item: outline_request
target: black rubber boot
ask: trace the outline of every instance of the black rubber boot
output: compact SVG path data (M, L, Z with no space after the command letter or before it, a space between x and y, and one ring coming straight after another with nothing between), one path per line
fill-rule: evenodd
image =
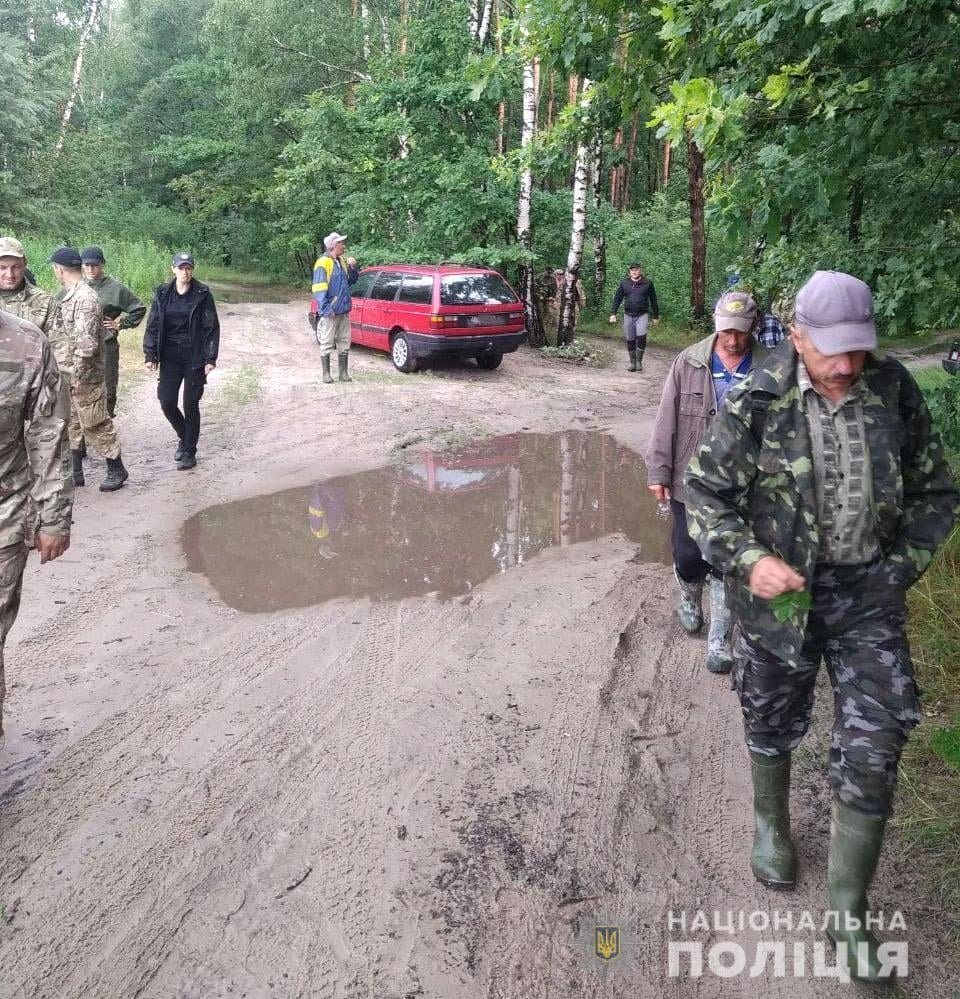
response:
M79 452L82 460L87 457L87 449L85 439L81 437Z
M174 459L177 464L185 457L186 453L184 445L184 442L181 438L178 443L178 446L175 452Z
M348 368L349 352L338 353L339 382L350 382L353 380L348 373Z
M85 477L84 477L82 452L79 448L71 451L73 467L73 480L75 487L80 487L85 485Z
M322 376L322 382L326 384L333 384L333 379L330 371L331 363L331 359L329 354L321 356Z
M832 807L830 843L828 857L828 881L831 916L838 923L828 925L827 934L835 944L846 944L845 964L852 979L869 982L890 982L890 976L881 976L877 937L864 925L869 908L867 893L877 867L881 851L886 821L883 817L865 814L835 798ZM855 921L858 928L848 929L848 920ZM838 962L841 955L838 948Z
M796 884L796 857L790 834L789 803L791 756L770 757L751 752L750 756L754 793L755 830L751 858L751 868L756 880L768 887L781 890L791 890Z
M642 364L645 351L645 347L639 345L636 350L636 370L642 373Z
M628 371L635 372L637 369L636 348L633 346L628 344L628 352L630 359L630 363L628 367Z
M129 477L129 474L123 464L121 455L114 459L106 458L107 470L107 477L101 483L99 487L101 491L115 491L121 488Z

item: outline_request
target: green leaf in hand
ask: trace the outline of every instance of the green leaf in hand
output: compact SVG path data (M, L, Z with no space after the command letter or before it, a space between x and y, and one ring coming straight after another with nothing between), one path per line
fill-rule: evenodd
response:
M792 618L798 620L802 617L803 613L809 610L812 602L810 594L806 590L801 591L789 591L782 593L768 601L771 610L778 621L784 622Z

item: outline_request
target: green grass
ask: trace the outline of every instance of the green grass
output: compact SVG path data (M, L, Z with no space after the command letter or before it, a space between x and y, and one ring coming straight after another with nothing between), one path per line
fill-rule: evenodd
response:
M129 241L106 239L98 239L93 234L74 234L74 244L77 249L93 244L101 246L107 262L106 273L133 289L149 308L155 287L171 276L170 267L171 253L150 240ZM38 285L54 293L58 287L51 267L47 261L54 249L63 244L61 239L51 236L14 234L21 240L27 253L28 265L36 277Z
M900 800L896 823L908 846L918 851L918 869L928 870L931 881L947 912L960 913L960 528L956 529L938 554L930 568L909 593L909 635L919 683L924 694L923 707L927 717L908 744L901 765ZM956 941L960 944L960 920L951 927Z
M239 407L247 405L259 396L262 391L262 369L256 366L248 364L244 364L225 375L219 386L217 398L232 406Z
M665 319L655 326L651 325L648 331L648 346L666 346L679 350L701 339L706 335L704 331L692 328L687 324ZM578 335L589 335L608 339L619 342L623 341L622 319L618 316L617 324L609 324L607 316L590 316L583 314L577 329Z

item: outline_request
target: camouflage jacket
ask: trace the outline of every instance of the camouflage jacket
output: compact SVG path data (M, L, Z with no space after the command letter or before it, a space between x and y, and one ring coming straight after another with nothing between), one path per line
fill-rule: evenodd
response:
M103 348L103 310L96 292L88 285L82 281L65 291L60 303L60 308L72 351L73 383L101 383L104 379Z
M709 562L727 575L728 600L747 637L791 665L797 665L806 625L806 611L779 622L766 601L753 597L748 588L749 573L760 558L774 553L806 578L809 592L818 558L817 498L811 447L802 397L797 382L797 354L787 340L739 386L732 389L687 471L687 517L690 533ZM873 486L873 510L879 543L894 575L906 589L923 573L960 512L960 501L926 405L914 380L898 361L868 353L864 369L864 419Z
M97 293L105 316L111 319L120 317L119 326L121 330L135 328L141 323L146 314L146 308L133 291L115 279L106 275L98 279L85 282ZM104 329L104 340L117 340L117 332L111 329Z
M47 339L35 325L0 311L0 547L22 544L35 532L34 510L39 513L39 527L47 534L67 536L70 532L73 492L67 425L69 417L69 396Z
M0 309L30 322L39 327L46 336L52 348L62 374L70 374L73 368L69 337L64 326L58 302L54 296L28 282L24 282L23 286L17 291L9 292L0 291Z

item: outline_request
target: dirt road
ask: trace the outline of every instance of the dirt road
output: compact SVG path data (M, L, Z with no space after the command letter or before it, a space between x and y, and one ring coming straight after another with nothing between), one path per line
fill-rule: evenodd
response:
M683 636L676 624L665 534L643 492L642 453L670 355L653 348L641 376L628 374L618 353L602 371L554 364L524 350L493 373L462 366L402 377L383 355L354 351L354 385L323 386L301 305L225 305L222 363L208 387L198 469L176 472L172 440L148 382L129 370L119 424L131 482L117 495L97 492L103 463L93 461L77 503L74 545L55 565L27 568L23 609L8 646L7 742L0 761L0 997L430 997L436 999L575 997L808 997L855 993L855 988L810 975L816 931L682 932L667 925L671 913L822 912L827 804L822 734L798 756L795 819L803 871L792 896L770 896L748 877L749 787L738 710L725 680L704 672L704 641ZM874 907L903 909L910 932L910 996L948 997L959 975L946 956L944 923L893 846L887 850ZM668 975L668 943L743 943L750 968L759 942L787 944L789 975L700 976ZM597 957L596 926L620 927L620 955ZM809 945L807 977L792 977L795 942Z

